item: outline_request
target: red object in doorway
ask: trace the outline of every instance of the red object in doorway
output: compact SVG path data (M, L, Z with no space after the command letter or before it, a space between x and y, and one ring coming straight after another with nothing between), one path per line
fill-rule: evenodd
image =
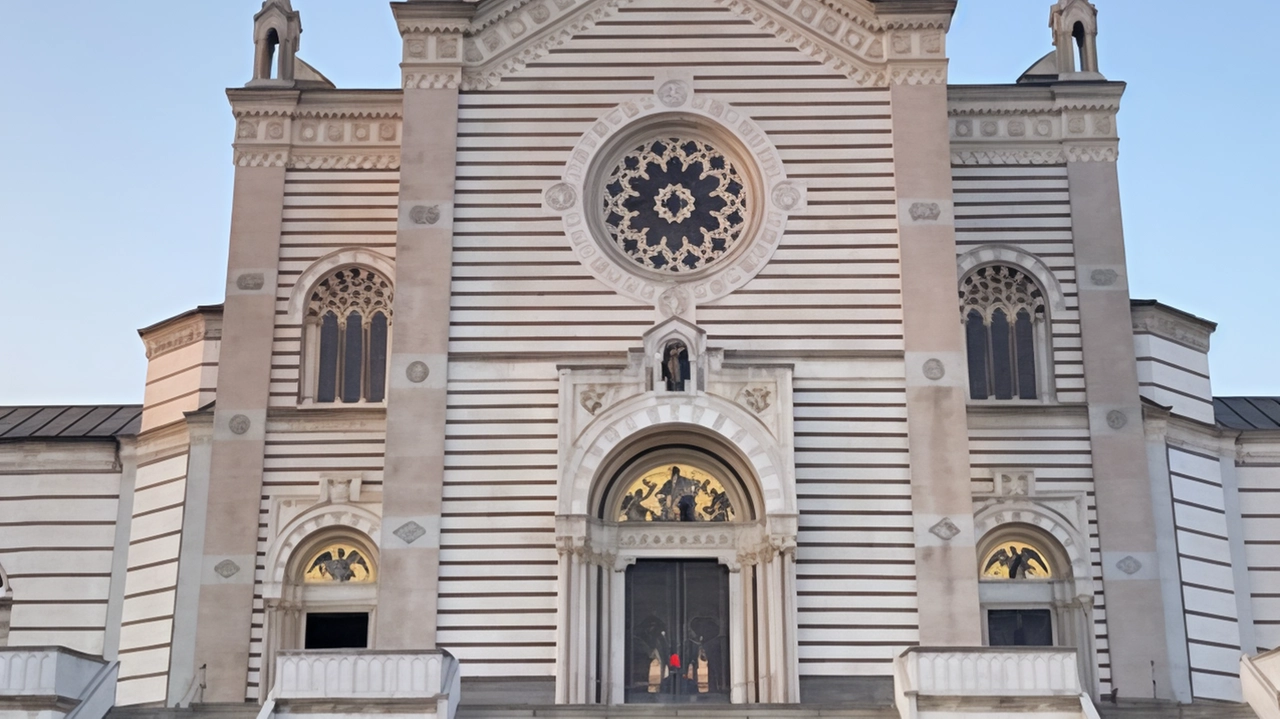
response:
M669 661L669 666L674 669L679 669L681 666L680 659L678 654L671 654Z

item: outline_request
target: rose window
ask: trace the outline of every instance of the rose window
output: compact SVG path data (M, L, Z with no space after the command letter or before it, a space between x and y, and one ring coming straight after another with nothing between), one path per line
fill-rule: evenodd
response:
M748 187L738 168L728 157L706 141L684 138L661 138L648 141L626 153L604 183L603 200L605 227L613 243L624 255L645 269L666 273L687 273L702 269L731 252L742 237L749 213Z

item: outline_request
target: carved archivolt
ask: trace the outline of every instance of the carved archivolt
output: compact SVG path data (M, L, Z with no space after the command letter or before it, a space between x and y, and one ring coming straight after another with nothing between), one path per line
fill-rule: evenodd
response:
M1061 312L1067 309L1065 296L1056 275L1042 260L1017 248L1003 245L985 245L973 249L957 257L957 280L963 282L975 268L985 265L1002 264L1012 266L1034 277L1039 287L1043 289L1052 311Z
M352 248L336 251L316 261L301 274L295 284L287 304L286 317L290 324L300 325L304 323L306 310L313 294L313 290L324 280L343 268L354 267L367 268L393 286L395 275L393 262L386 256L367 249Z
M346 529L358 532L366 537L374 547L380 547L381 518L366 508L348 504L332 504L317 507L300 515L283 528L268 548L265 566L266 570L266 580L263 587L264 599L279 599L288 576L290 562L296 550L318 532Z

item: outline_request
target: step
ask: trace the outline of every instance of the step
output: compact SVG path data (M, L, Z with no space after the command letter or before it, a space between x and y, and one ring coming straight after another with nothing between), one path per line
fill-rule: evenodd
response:
M1197 702L1187 705L1170 702L1136 701L1122 701L1118 704L1111 704L1105 698L1096 705L1101 719L1257 719L1257 714L1246 704L1240 704L1217 702Z
M630 719L807 719L830 718L855 719L900 719L895 707L884 705L737 705L654 705L603 706L460 706L456 719Z
M106 715L105 719L255 719L261 708L256 702L217 704L197 704L189 708L159 707L113 707Z

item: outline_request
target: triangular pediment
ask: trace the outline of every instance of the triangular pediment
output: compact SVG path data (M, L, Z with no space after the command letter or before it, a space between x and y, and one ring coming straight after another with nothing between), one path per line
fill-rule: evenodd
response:
M875 5L867 0L702 0L702 4L731 12L863 86L883 86L889 83L891 62L941 61L945 58L944 37L950 17L948 12L890 16L876 11ZM481 89L492 86L580 34L646 0L484 0L478 6L463 36L463 85L469 89Z

